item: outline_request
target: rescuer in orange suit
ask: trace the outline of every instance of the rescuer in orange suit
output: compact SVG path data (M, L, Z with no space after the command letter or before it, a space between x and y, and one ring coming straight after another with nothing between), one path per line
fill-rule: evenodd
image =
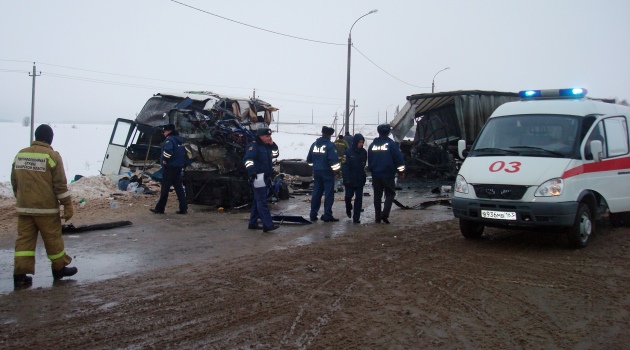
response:
M73 208L61 156L51 146L54 134L50 125L42 124L35 130L35 141L28 147L21 150L16 156L13 163L11 175L11 182L14 194L17 200L16 205L18 217L17 234L14 259L14 284L15 288L31 286L33 278L27 274L35 274L35 251L38 233L40 232L45 245L47 255L51 262L52 273L55 280L74 275L78 271L76 267L67 267L73 259L66 254L62 237L62 228L59 208L60 204L64 206L63 217L67 222L73 215Z

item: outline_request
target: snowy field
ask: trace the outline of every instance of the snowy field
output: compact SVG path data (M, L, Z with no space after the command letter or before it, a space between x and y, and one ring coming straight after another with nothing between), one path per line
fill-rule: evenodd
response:
M75 175L90 176L100 175L100 171L114 124L50 124L54 132L52 147L62 156L68 181L74 179ZM310 146L321 134L322 125L312 124L272 124L271 128L274 132L272 137L279 147L280 151L280 159L305 159ZM4 132L2 152L0 152L0 197L13 197L10 182L11 165L15 156L19 150L28 146L30 142L30 127L25 127L18 123L0 123ZM355 125L354 129L355 133L362 133L366 139L367 146L377 134L375 125ZM341 131L336 129L337 134ZM40 125L36 123L35 128Z

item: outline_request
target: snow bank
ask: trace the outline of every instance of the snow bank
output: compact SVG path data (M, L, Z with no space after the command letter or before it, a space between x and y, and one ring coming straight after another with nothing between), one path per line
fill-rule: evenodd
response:
M117 187L108 177L98 175L94 176L84 177L68 185L69 190L74 201L78 201L82 198L86 200L100 198L106 198L111 197L112 193L121 192ZM13 194L11 185L9 181L0 183L0 201L4 205L15 203L15 199Z
M85 199L105 198L110 197L112 193L121 192L113 182L108 177L97 175L99 176L92 176L84 177L68 185L72 198L76 200Z

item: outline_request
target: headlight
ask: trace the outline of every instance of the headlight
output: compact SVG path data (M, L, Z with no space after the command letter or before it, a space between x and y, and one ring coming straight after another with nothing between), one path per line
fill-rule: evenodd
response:
M468 194L469 190L468 188L468 184L462 175L457 175L455 183L455 191L458 192L466 194Z
M536 191L535 196L539 197L543 197L558 196L562 194L563 186L563 180L560 178L555 178L547 181L540 185Z

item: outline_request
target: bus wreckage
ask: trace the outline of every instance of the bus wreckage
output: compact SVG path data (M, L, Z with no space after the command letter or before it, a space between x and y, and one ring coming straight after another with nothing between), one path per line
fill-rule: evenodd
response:
M168 93L159 93L150 98L134 120L120 118L116 120L100 173L119 180L122 176L145 175L157 180L161 177L160 164L161 144L164 140L161 130L167 124L174 124L180 135L186 140L185 147L192 164L186 167L184 173L184 183L188 203L234 208L251 202L253 195L247 179L247 174L242 162L247 144L254 140L256 129L269 126L273 119L273 113L277 108L262 100L231 97L204 91L200 92Z

